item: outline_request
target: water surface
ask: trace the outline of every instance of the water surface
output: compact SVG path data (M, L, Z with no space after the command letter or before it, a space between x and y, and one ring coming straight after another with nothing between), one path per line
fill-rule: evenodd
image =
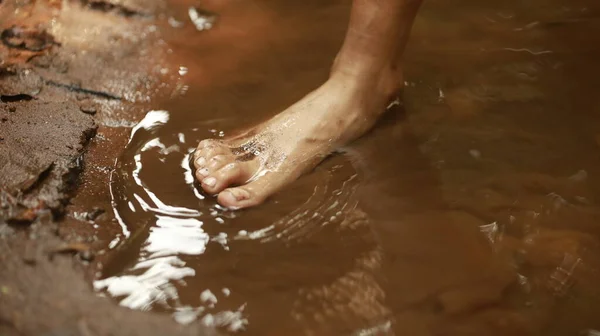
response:
M257 335L509 335L595 335L600 329L600 236L598 196L600 114L595 82L600 72L600 8L594 1L492 1L426 2L415 25L405 62L406 84L403 104L392 107L374 131L348 146L259 208L233 212L220 207L194 183L188 158L200 139L223 137L237 129L269 117L293 103L327 78L330 63L341 43L349 9L348 1L272 1L204 3L205 9L219 13L217 20L199 27L190 23L190 3L174 3L162 26L181 84L171 100L160 103L131 131L130 141L116 165L111 184L114 209L123 231L110 242L103 273L94 284L98 290L114 297L122 306L171 314L179 323L199 323Z

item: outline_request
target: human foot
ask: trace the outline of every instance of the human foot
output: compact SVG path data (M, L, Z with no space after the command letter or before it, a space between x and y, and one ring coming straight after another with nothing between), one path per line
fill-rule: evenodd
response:
M234 209L244 208L260 204L268 197L295 180L302 174L311 169L338 147L358 138L371 127L400 88L396 83L402 83L396 73L378 73L372 76L362 77L343 75L332 76L327 82L281 113L269 120L248 130L237 136L222 140L209 139L201 141L193 156L196 170L196 177L205 191L212 194L218 194L218 202L223 206Z

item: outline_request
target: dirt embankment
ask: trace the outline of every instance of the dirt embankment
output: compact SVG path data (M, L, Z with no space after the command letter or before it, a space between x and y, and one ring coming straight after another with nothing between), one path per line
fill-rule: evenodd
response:
M126 139L127 129L153 97L168 94L175 85L175 79L167 74L167 46L160 38L156 24L165 5L160 1L117 0L113 1L14 1L0 0L0 319L0 335L184 335L213 334L197 325L179 326L170 317L122 309L107 299L97 297L83 277L87 268L82 265L91 259L90 241L95 238L80 232L64 233L65 210L76 190L81 193L86 176L96 176L96 186L86 186L84 193L97 193L96 197L78 205L86 208L96 201L106 206L108 200L106 188L110 167ZM83 222L93 220L108 209L101 207L87 209Z

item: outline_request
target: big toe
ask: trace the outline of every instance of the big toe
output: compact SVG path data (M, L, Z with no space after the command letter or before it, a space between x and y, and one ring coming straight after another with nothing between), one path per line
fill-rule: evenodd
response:
M254 195L251 191L243 187L232 188L226 189L219 193L217 200L219 204L233 210L254 206L260 204L265 200L258 195Z
M219 193L217 200L221 205L231 209L239 209L246 208L258 205L264 202L269 197L276 192L286 184L287 180L282 174L270 172L249 183L239 187L225 189Z

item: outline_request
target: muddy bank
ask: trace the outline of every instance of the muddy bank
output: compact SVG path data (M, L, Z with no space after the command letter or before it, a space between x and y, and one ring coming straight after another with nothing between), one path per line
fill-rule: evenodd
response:
M266 335L378 333L390 335L392 327L415 334L537 335L594 334L600 327L596 314L600 301L596 284L600 278L599 195L598 123L595 84L600 69L596 63L598 35L584 33L597 30L600 8L591 1L541 1L534 6L518 2L428 1L420 14L406 58L406 91L404 108L385 117L372 133L347 147L261 207L233 213L218 207L211 196L198 191L184 160L200 138L226 136L231 131L278 113L323 82L343 37L350 1L294 1L233 2L208 0L219 19L179 2L169 3L107 2L19 5L3 1L0 23L8 25L3 44L3 116L19 127L0 130L11 135L6 167L16 178L6 178L5 217L11 223L0 225L0 326L9 334L201 334L199 324L244 327L248 334ZM151 109L170 119L149 130L141 130L130 145L131 127ZM43 124L31 116L42 106L53 106L41 113ZM111 301L91 294L91 282ZM34 126L41 137L25 137ZM152 312L133 312L118 305Z
M0 276L0 291L2 299L0 306L0 332L5 335L212 335L211 331L193 325L185 327L176 324L169 316L125 309L117 306L110 300L99 297L92 292L88 283L84 281L82 261L87 257L73 258L71 254L78 249L58 238L52 229L55 228L51 220L37 219L28 232L14 232L8 237L5 231L0 238L0 262L2 269Z
M158 87L158 78L152 74L152 67L159 66L165 52L164 48L157 48L158 36L149 32L151 13L140 14L133 10L124 10L124 5L95 2L91 4L72 2L61 4L50 2L22 3L2 2L0 15L2 24L0 51L0 91L2 103L2 167L2 190L8 194L5 206L17 203L31 210L47 208L59 215L82 167L84 149L96 131L99 124L126 123L119 115L125 106L148 101L150 92ZM21 219L12 210L7 218ZM33 219L35 214L28 214L28 219Z
M157 13L166 6L160 1L39 1L35 2L1 1L0 9L0 269L0 334L5 335L195 335L212 333L196 326L181 327L167 316L137 312L117 307L109 300L97 296L85 280L86 265L94 259L93 238L90 230L63 235L60 229L65 221L65 208L77 189L101 194L90 202L101 203L111 165L126 137L127 127L133 124L152 98L174 94L177 82L176 72L166 65L167 47L156 31ZM78 220L87 223L102 215L105 210L91 205ZM95 191L82 183L81 172L95 177L98 187ZM101 154L96 150L98 141L105 144Z

